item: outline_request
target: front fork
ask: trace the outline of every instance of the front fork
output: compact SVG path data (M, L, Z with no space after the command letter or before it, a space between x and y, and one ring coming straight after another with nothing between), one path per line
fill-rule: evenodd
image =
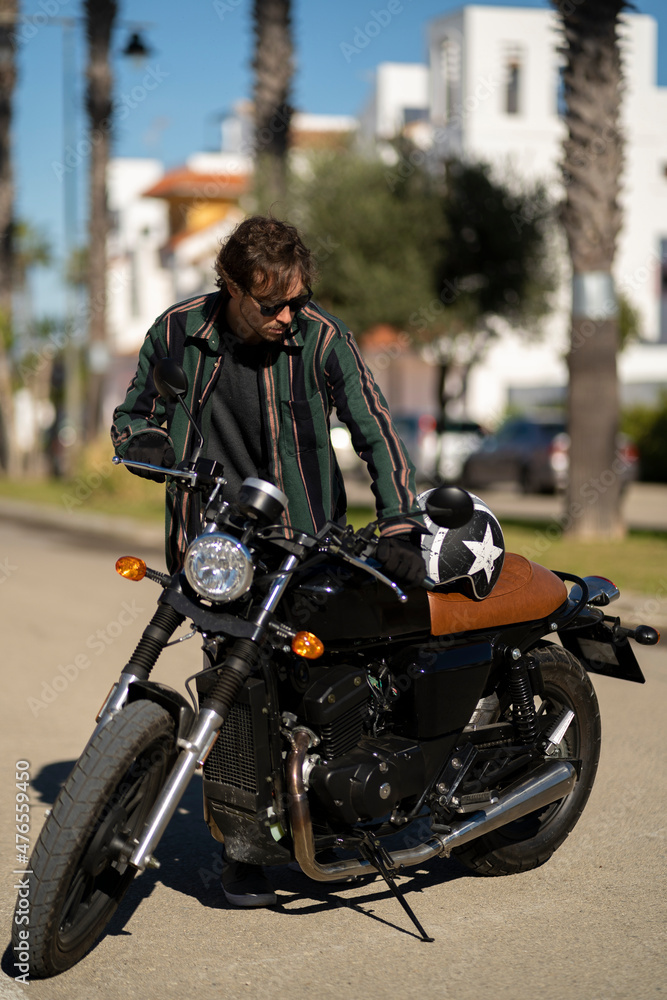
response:
M259 658L260 645L272 614L278 604L289 581L291 573L298 563L298 557L291 555L284 560L279 574L253 620L256 627L251 638L237 640L221 668L219 677L210 693L204 701L187 737L178 741L181 751L148 818L142 835L129 859L130 864L142 872L147 867L159 867L153 853L178 804L198 766L202 765L230 711Z
M173 634L184 620L184 616L169 605L160 603L146 628L129 660L99 711L97 718L97 725L88 742L87 747L94 741L98 734L124 706L127 700L130 685L138 680L147 680L160 654L170 640Z

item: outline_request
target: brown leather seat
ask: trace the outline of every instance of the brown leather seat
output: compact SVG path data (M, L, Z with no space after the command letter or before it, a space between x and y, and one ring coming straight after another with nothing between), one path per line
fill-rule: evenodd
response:
M535 620L549 616L566 600L567 589L562 580L549 570L517 554L507 553L499 579L490 595L482 601L476 601L457 593L428 593L432 635L444 635L464 631L494 627L519 622Z

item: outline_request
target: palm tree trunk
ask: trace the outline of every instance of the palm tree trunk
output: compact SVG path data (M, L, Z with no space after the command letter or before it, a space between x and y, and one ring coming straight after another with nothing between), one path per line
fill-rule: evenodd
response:
M276 201L285 198L287 178L287 156L292 109L289 102L293 65L293 48L291 36L290 0L254 0L253 14L255 37L255 53L253 63L255 74L254 97L256 193L258 201L268 208Z
M102 412L107 354L106 297L108 216L106 178L111 142L110 130L113 80L109 57L110 40L118 6L117 0L85 0L88 54L86 103L91 144L88 237L89 262L88 281L89 305L89 325L88 334L89 368L86 392L85 434L89 441L102 430Z
M569 532L581 538L617 538L625 533L620 506L621 465L616 450L620 411L616 357L618 349L618 322L612 270L621 217L618 200L623 159L623 141L619 123L622 82L622 72L618 36L619 15L626 6L625 0L586 0L579 4L565 4L552 0L559 11L564 31L566 124L569 132L564 144L563 168L566 188L562 219L569 246L573 277L573 302L570 349L568 357L569 375L568 421L571 441L567 504Z
M13 98L16 81L16 65L12 37L15 33L18 11L18 0L0 0L0 468L10 476L17 472L17 458L14 437L14 420L13 391L9 353L12 333L12 300L14 257L13 237L14 223L14 192L12 162L12 143L11 134Z

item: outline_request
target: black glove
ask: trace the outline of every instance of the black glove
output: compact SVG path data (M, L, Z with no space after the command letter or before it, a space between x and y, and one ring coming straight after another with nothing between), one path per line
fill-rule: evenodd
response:
M147 432L139 434L131 440L123 457L129 461L143 462L168 468L173 468L175 461L175 454L170 439L162 434L155 432ZM147 469L141 469L127 466L130 472L140 477L150 479L160 483L165 482L165 476Z
M400 536L380 537L377 546L376 555L386 574L397 582L406 586L417 586L426 578L426 568L420 549L408 538Z

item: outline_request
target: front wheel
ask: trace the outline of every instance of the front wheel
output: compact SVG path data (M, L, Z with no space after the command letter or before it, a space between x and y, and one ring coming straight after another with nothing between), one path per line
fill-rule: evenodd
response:
M580 817L592 789L599 760L601 733L599 709L594 689L587 673L577 659L559 646L548 646L532 652L541 669L545 691L544 699L536 707L542 732L546 731L564 708L572 709L574 717L560 746L560 756L581 760L581 770L575 788L564 798L458 848L452 852L460 861L480 875L497 876L517 873L538 867L546 862L567 837Z
M141 832L164 781L174 752L173 720L165 710L148 701L136 701L112 718L85 750L61 790L37 840L31 860L27 897L29 904L29 956L30 976L37 978L51 977L72 967L91 948L115 912L137 871L127 863L129 845ZM24 947L14 923L14 944Z

